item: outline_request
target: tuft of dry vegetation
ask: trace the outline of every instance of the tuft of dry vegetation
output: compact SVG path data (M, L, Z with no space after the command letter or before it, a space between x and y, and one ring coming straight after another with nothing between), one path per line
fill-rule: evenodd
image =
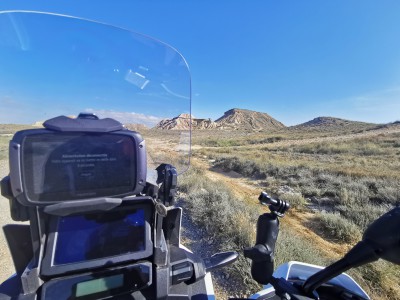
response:
M201 169L192 169L188 172L180 179L179 186L180 190L185 196L186 207L193 222L198 226L207 232L207 238L213 239L220 247L220 251L225 251L234 250L241 252L245 247L249 247L255 238L255 232L253 223L249 221L257 219L258 211L253 207L247 205L235 197L229 189L222 183L217 184L206 177ZM244 295L260 288L258 284L252 280L250 273L250 265L248 261L241 256L237 262L230 267L224 270L239 283L243 283L242 286L237 286L236 293Z
M9 141L11 138L12 137L4 136L0 135L0 160L8 160Z
M341 243L355 243L361 240L362 236L359 227L351 221L343 217L338 213L330 213L324 212L317 215L317 219L320 223L326 233Z

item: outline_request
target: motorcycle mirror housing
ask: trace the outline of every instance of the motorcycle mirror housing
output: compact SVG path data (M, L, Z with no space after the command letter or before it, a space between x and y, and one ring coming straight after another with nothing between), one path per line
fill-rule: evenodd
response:
M374 249L376 254L381 258L388 261L396 264L400 264L400 207L396 207L382 216L371 224L364 233L363 237L363 241L368 244Z
M343 258L311 276L306 281L303 286L304 291L308 294L310 294L321 285L338 275L352 268L360 266L377 260L381 258L396 264L400 264L400 207L396 207L379 218L369 225L363 236L363 240L356 244Z

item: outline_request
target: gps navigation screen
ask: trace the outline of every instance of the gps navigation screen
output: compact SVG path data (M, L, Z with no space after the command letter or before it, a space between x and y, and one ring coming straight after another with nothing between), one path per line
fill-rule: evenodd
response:
M82 134L44 134L30 136L25 139L23 150L24 177L26 189L30 199L36 201L57 201L117 195L127 193L134 188L136 176L136 159L134 141L129 137L121 135L103 134L86 135Z
M121 210L100 214L96 214L62 217L59 219L55 244L55 251L53 259L53 265L61 265L81 262L138 252L145 250L145 214L144 209L129 210L131 211Z

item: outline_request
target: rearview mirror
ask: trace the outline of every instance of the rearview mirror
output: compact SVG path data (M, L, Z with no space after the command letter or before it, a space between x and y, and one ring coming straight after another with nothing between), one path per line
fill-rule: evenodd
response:
M368 227L363 236L363 241L371 246L379 257L388 261L396 264L400 264L400 207L396 207L382 216L376 220Z

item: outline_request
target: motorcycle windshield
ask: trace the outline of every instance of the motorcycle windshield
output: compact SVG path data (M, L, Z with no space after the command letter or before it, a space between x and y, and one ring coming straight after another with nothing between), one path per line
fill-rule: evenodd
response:
M0 132L3 136L14 132L19 128L40 127L45 120L61 115L75 117L82 112L95 114L100 118L112 118L124 124L126 128L140 132L146 141L148 169L154 169L163 162L174 165L179 173L184 172L189 166L191 121L191 98L190 75L186 61L175 49L159 41L125 29L78 18L44 13L14 11L16 12L0 12L0 121L1 127Z

